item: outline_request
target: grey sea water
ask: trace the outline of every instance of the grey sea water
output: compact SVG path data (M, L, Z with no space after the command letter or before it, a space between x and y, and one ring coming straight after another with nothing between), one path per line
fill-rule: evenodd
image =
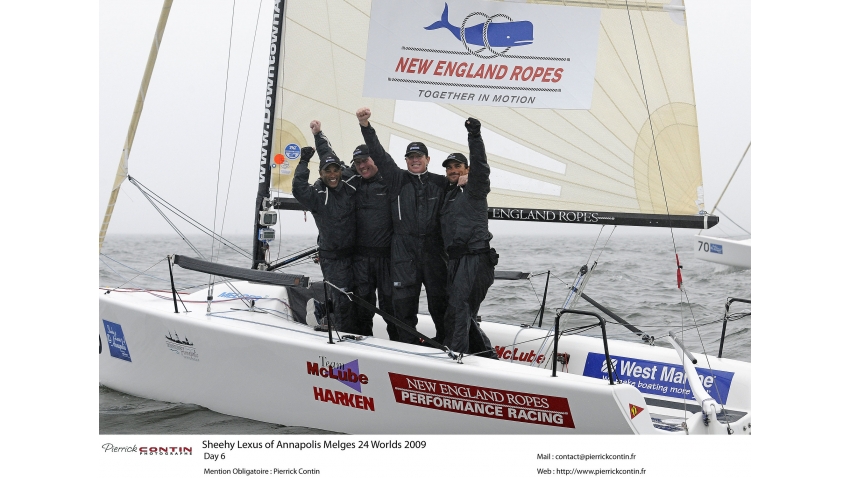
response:
M609 227L600 235L519 236L499 235L491 242L500 254L498 270L517 270L540 274L527 281L497 281L490 289L479 313L486 319L520 324L531 323L540 305L548 270L551 274L543 326L551 326L555 310L563 304L567 291L582 264L599 262L583 292L647 333L658 336L695 323L702 326L685 334L685 343L690 350L717 355L726 297L751 298L751 272L693 259L693 234L679 231L672 236L668 229L640 235L617 232L608 240ZM285 434L329 433L323 430L270 424L220 414L196 405L160 402L132 396L99 386L99 429L102 434ZM187 243L178 237L149 235L135 236L109 235L104 242L100 265L100 287L118 286L169 289L168 269L164 257L169 254L197 255ZM745 361L751 360L751 321L749 317L728 323L723 356ZM315 244L315 236L284 237L271 247L273 257L287 257ZM175 275L176 287L205 287L208 276L176 268ZM213 251L220 262L246 268L251 260L227 248ZM316 278L321 277L319 267L307 259L286 269ZM202 236L188 238L203 255L209 257L213 252L210 239ZM610 339L638 340L624 328L611 325L608 332ZM683 269L684 290L677 289L674 240ZM238 246L250 253L250 236L228 238ZM749 310L749 306L733 306L732 312ZM582 300L575 308L592 309ZM420 310L426 311L423 292Z

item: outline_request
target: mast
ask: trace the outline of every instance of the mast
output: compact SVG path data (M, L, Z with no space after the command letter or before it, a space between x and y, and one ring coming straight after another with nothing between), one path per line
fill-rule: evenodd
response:
M259 181L255 205L253 239L253 254L252 269L266 268L265 255L268 244L260 240L258 236L261 227L260 220L260 212L266 209L270 206L269 198L270 194L271 174L270 162L273 148L275 113L279 72L279 62L282 40L283 11L285 7L285 0L275 0L270 46L270 53L267 80L267 92L265 100L265 110L262 140Z
M111 218L121 185L128 174L128 160L143 107L149 83L158 54L159 49L172 4L172 0L165 0L163 5L141 84L125 142L122 152L106 211L103 220L99 235L99 251L101 249Z

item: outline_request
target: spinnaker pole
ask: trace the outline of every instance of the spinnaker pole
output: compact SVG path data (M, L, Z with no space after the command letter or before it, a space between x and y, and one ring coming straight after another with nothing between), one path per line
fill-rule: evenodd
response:
M99 235L99 252L102 246L111 218L121 185L128 175L128 162L136 131L144 104L148 87L157 57L172 4L172 0L165 0L163 5L141 84L125 142L122 152L110 197L105 213Z
M267 92L265 100L265 108L260 165L260 170L258 190L255 205L253 243L253 254L252 269L264 269L268 266L265 257L269 245L259 237L260 229L264 226L260 225L260 212L267 209L271 206L270 195L271 173L270 163L273 150L273 145L278 81L280 77L279 64L283 32L285 0L275 0L271 37L269 62L267 78Z

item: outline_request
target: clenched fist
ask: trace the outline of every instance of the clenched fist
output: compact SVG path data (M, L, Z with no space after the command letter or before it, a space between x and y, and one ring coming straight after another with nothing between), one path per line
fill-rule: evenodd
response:
M314 148L309 146L306 146L301 148L301 161L308 162L312 157L315 153L315 149Z
M357 109L356 114L357 118L361 126L365 127L369 125L369 120L371 116L371 110L366 107Z
M310 122L310 127L311 133L315 135L321 132L321 122L317 120L314 120Z
M469 117L465 123L465 127L470 134L480 134L481 124L476 118Z

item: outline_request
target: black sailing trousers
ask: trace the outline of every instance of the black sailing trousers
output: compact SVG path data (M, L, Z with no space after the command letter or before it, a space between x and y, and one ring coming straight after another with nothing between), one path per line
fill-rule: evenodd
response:
M437 332L436 340L442 343L445 338L444 318L448 302L446 294L446 265L442 257L436 254L421 254L423 261L416 264L416 278L412 285L405 287L395 287L393 295L393 308L396 317L414 329L418 323L419 299L422 286L425 286L428 308ZM415 336L400 328L398 328L399 341L409 343L419 344L419 339Z
M320 264L324 280L347 292L353 291L352 257L348 257L336 259L331 259L323 257L320 251ZM339 331L352 333L355 326L353 319L352 302L342 293L335 288L328 285L327 290L328 297L332 303L334 313L333 318L333 324Z
M494 265L489 253L463 255L456 259L448 259L448 305L445 316L446 339L442 342L453 351L468 354L475 354L489 358L498 358L488 338L482 330L475 319L488 290L494 281Z
M376 305L376 293L378 307L383 311L393 315L392 298L393 289L390 271L390 257L374 257L359 255L355 255L353 262L354 292L357 296L374 306ZM354 304L354 328L350 332L360 335L373 336L373 318L376 313ZM387 332L390 339L398 342L399 338L395 324L386 321Z

